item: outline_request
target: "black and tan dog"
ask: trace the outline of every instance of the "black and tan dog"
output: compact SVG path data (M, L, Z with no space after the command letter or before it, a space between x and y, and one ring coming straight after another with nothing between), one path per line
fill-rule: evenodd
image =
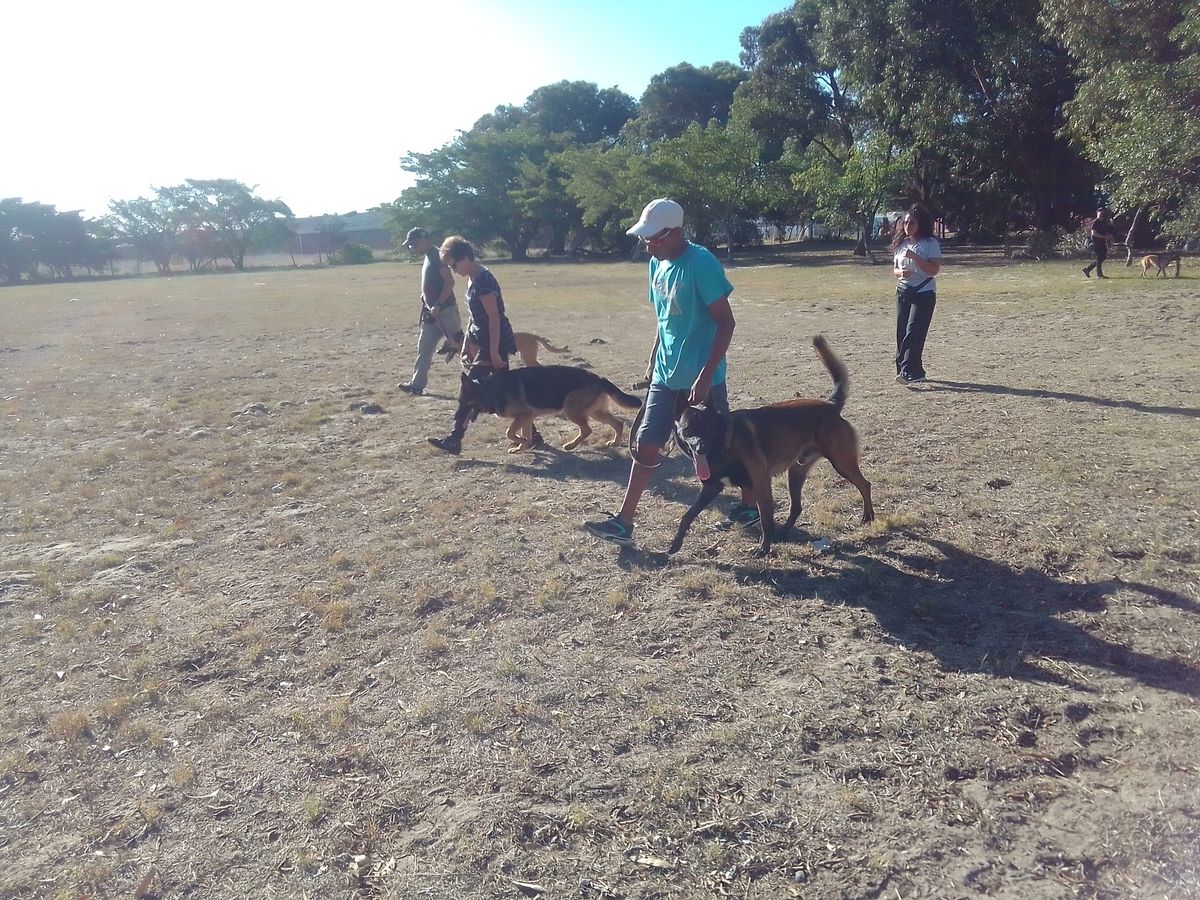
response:
M612 382L585 369L554 365L502 370L493 374L473 377L470 371L463 373L456 421L473 421L481 412L512 419L507 435L512 444L508 452L513 453L528 449L533 445L533 423L536 418L559 414L577 425L580 433L564 445L565 450L573 450L592 433L590 418L611 425L616 433L609 446L619 445L625 424L610 411L610 400L625 409L639 409L642 401L618 389Z
M1167 270L1171 263L1175 263L1175 277L1179 278L1181 263L1181 254L1164 252L1144 256L1141 260L1141 276L1145 277L1150 268L1157 268L1156 275L1166 276Z
M863 524L874 520L870 485L859 468L859 444L855 430L840 414L848 397L849 380L846 368L830 349L822 336L816 336L812 343L836 384L830 399L796 399L753 409L732 411L727 417L702 406L687 406L676 424L676 441L692 460L703 490L683 517L668 553L677 553L692 522L728 484L752 489L758 506L762 528L762 542L757 555L768 554L774 541L784 539L800 515L803 484L812 465L821 457L827 458L837 472L860 490L864 505ZM771 477L786 471L788 475L791 509L782 530L776 535Z

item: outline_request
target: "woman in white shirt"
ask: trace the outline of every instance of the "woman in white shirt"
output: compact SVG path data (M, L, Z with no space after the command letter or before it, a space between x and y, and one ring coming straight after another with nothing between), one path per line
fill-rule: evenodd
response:
M926 380L922 356L936 301L936 275L940 272L942 255L939 243L933 236L933 217L924 205L916 203L897 224L891 248L894 255L894 275L898 278L896 298L896 383L918 383Z

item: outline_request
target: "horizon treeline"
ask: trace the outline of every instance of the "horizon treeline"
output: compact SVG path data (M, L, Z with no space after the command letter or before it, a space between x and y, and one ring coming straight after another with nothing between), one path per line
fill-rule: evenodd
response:
M858 234L857 252L867 252L877 215L921 200L963 238L995 238L1020 229L1043 247L1079 227L1099 204L1108 204L1141 245L1157 239L1190 239L1200 232L1200 6L1180 0L1016 0L1000 5L980 0L802 0L742 32L739 62L680 63L653 77L640 99L592 83L561 81L537 88L520 106L500 106L432 152L404 154L400 166L415 176L415 183L382 207L399 235L413 224L503 247L519 260L537 245L556 255L627 248L624 228L650 198L669 195L684 205L695 240L729 247L761 240L761 224L785 228L813 221ZM165 272L177 258L196 271L223 257L242 269L248 248L288 246L292 213L281 200L264 200L236 179L217 179L155 189L155 197L112 202L110 215L94 220L15 198L0 201L0 279L10 283L43 271L67 278L74 267L101 270L124 244Z

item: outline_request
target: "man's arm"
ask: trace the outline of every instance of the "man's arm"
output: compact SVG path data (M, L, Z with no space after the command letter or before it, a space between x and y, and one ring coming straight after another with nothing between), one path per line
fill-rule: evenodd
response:
M445 304L453 294L454 288L454 279L452 271L448 265L442 265L440 268L443 281L443 286L437 301L439 306Z
M707 398L717 366L725 355L730 344L736 324L729 302L728 293L707 306L708 311L714 320L717 327L710 355L704 367L694 383L689 396L689 404L703 403Z
M656 328L655 340L650 353L646 370L646 377L648 380L652 379L655 362L660 341L660 335Z

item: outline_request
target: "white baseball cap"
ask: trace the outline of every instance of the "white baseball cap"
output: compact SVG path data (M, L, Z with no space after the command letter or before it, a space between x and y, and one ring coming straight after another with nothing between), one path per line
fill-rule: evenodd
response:
M663 198L652 201L645 206L637 223L627 230L627 235L635 235L642 238L649 238L667 229L683 227L684 212L681 206L673 200Z

